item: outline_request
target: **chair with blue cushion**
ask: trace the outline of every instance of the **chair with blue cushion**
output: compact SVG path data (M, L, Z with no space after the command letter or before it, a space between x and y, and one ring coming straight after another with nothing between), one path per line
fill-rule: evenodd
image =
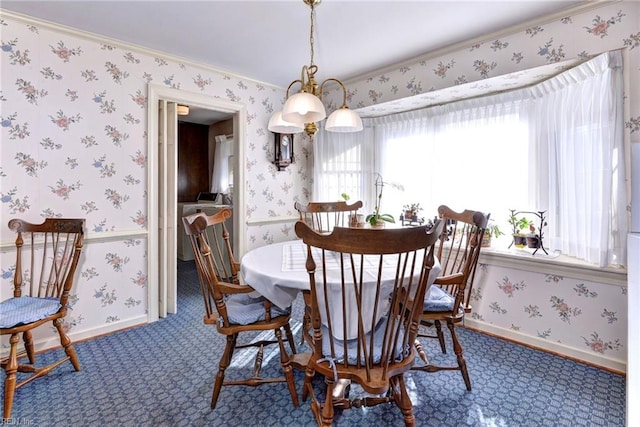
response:
M249 285L242 283L239 273L240 263L236 261L229 240L229 234L225 223L232 215L231 210L224 208L212 215L199 212L182 218L185 231L191 242L204 301L205 314L203 323L216 326L218 332L226 336L226 345L220 361L212 393L211 408L215 408L222 386L235 385L256 386L267 383L286 382L294 405L299 406L290 358L285 348L282 330L284 330L292 352L296 352L295 344L290 326L290 309L282 310L260 295ZM256 359L251 376L242 380L225 381L225 372L231 362L235 350L249 347L258 347ZM265 346L279 344L280 363L285 377L271 378L260 376ZM244 344L238 344L238 338L241 333L245 336L263 331L273 331L276 339L257 339Z
M441 232L443 223L439 221L430 229L426 226L383 229L335 227L331 234L319 233L302 220L295 224L295 232L307 246L306 266L310 283L310 313L312 329L311 354L307 356L304 387L301 398L311 397L311 409L319 426L330 426L334 420L334 410L388 403L395 403L401 410L406 425L412 426L416 424L411 401L405 385L404 374L413 366L416 356L415 341L423 306L424 296L430 283L429 275L434 264L435 244ZM339 391L346 381L359 384L365 396L350 396ZM323 376L326 388L318 393L314 393L313 380L316 373Z
M3 419L9 421L16 390L35 379L48 374L51 370L69 360L77 372L81 368L77 355L65 330L67 326L64 322L69 303L70 292L74 283L74 276L83 245L85 219L48 218L41 224L32 224L19 219L11 219L8 224L9 228L17 233L15 244L16 248L16 262L13 275L13 297L0 302L0 336L9 336L9 352L7 357L1 360L1 366L5 370ZM36 328L50 322L58 333L65 356L45 366L35 366L36 360L32 331ZM19 353L20 334L22 335L25 350Z
M453 348L457 361L457 366L438 366L430 363L422 345L419 340L416 340L416 348L425 365L415 366L412 370L431 372L446 370L460 370L467 389L471 392L471 383L462 347L455 332L456 325L463 321L465 314L471 310L469 302L485 229L490 215L477 211L466 210L462 212L456 212L443 204L438 209L439 218L447 224L439 240L437 254L442 270L427 294L425 300L421 323L424 327L435 327L435 335L419 332L418 337L438 338L442 352L446 354L446 349L442 323L446 324L451 333Z

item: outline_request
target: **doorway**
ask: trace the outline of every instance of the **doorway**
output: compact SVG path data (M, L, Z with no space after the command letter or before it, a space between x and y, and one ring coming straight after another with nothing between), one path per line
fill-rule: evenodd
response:
M148 247L147 263L148 271L148 305L147 310L149 323L177 310L176 252L177 198L176 176L177 172L177 140L175 129L177 125L176 104L190 105L201 109L230 114L233 118L233 131L237 144L234 157L233 194L234 205L233 214L233 243L234 251L241 257L245 250L245 227L239 223L244 216L245 206L244 198L245 190L244 169L240 166L245 163L246 129L247 112L244 104L204 95L150 84L148 90L147 111L148 115L147 138L148 203L147 207Z

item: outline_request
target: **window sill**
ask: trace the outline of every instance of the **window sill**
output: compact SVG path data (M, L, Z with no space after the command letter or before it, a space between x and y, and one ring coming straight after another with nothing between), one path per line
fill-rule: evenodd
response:
M627 272L625 268L608 267L600 268L568 256L555 253L546 254L540 250L533 256L531 250L521 249L502 249L491 247L480 250L480 263L494 265L507 268L512 268L554 276L560 276L627 287Z

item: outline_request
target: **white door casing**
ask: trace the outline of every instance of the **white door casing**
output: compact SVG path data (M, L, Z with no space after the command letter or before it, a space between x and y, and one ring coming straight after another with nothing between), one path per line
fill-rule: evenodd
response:
M166 111L172 109L171 104L178 103L233 114L233 131L237 144L234 159L233 227L235 231L233 235L234 252L240 257L244 254L246 242L246 228L240 219L245 217L245 205L244 198L245 190L244 169L245 157L247 112L244 104L204 95L150 84L148 88L147 105L148 110L147 145L147 224L148 236L147 257L148 321L153 322L165 316L167 312L174 312L177 303L176 266L177 183L177 148L175 140L162 144L161 141L168 138L173 125L173 134L178 121L172 117L170 126L160 118L161 110L160 105L167 105Z

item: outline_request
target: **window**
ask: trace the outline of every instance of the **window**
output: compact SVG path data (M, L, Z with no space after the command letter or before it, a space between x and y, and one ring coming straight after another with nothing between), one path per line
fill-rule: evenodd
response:
M438 205L445 204L455 210L461 211L467 208L489 212L499 222L506 222L509 210L523 208L530 205L528 194L529 166L527 161L528 141L528 125L515 114L509 114L493 122L478 119L469 121L465 126L444 125L438 131L388 139L384 144L387 148L380 162L380 172L385 181L399 183L404 187L404 191L389 190L385 192L382 202L382 210L398 216L404 204L419 202L424 209L421 214L428 218L436 216Z
M375 194L371 188L378 172L386 182L401 184L405 190L385 189L381 211L398 217L404 204L419 202L424 208L423 215L428 218L435 216L439 204L446 204L456 210L471 209L489 212L504 233L511 234L507 221L510 209L547 212L548 227L545 231L545 247L603 267L612 264L623 265L626 256L624 244L628 221L623 154L621 52L609 52L599 56L534 87L381 118L365 119L366 132L362 135L340 134L340 144L334 144L334 137L323 133L323 149L316 153L315 194L321 196L327 187L339 195L344 187L361 196L368 210L372 209ZM362 165L372 165L371 169L356 167L358 155ZM373 148L367 158L365 146ZM359 192L355 187L360 179Z

